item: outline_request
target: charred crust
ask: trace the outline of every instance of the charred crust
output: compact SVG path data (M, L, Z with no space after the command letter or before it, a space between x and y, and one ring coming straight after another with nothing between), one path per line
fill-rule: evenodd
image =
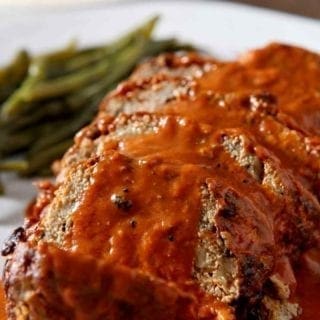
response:
M27 238L25 231L26 230L22 227L18 227L17 230L16 228L5 243L1 253L2 256L6 256L13 253L16 247L19 242L26 242Z
M219 210L219 214L223 216L225 218L231 218L235 216L237 211L236 205L235 196L231 191L232 190L229 190L225 193L224 198L225 206L224 206Z
M219 210L219 214L224 218L226 219L231 218L236 215L236 212L234 208L232 207L227 207L229 206L225 207L224 207Z

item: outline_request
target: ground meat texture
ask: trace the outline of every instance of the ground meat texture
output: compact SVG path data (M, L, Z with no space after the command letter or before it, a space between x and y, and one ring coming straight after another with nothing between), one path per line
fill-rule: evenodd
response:
M196 54L169 54L147 61L134 72L132 76L102 101L97 117L77 134L74 144L56 167L57 178L44 200L43 191L28 212L34 212L32 223L27 219L23 229L19 229L8 242L3 254L7 260L4 278L9 319L61 319L76 320L80 319L231 320L294 320L302 311L295 299L296 271L300 256L307 250L317 247L320 243L319 168L319 109L318 80L320 76L319 56L301 49L273 43L262 50L253 51L234 62L221 62Z
M250 203L244 194L240 194L233 189L209 180L202 190L202 200L203 206L198 235L199 241L197 248L197 256L195 266L195 276L205 290L219 297L224 301L229 302L245 296L254 301L261 291L259 283L265 281L273 267L273 259L272 246L274 245L270 230L268 230L268 221L261 222L264 218L262 213ZM255 233L250 232L255 229Z

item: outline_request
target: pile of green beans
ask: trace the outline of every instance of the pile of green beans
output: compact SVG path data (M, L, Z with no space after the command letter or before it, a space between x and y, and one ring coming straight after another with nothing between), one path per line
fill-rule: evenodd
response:
M90 122L96 113L98 104L105 94L116 86L119 82L127 77L137 64L147 57L156 55L162 52L193 49L188 45L182 44L174 39L155 40L151 36L158 18L154 17L139 27L111 43L105 45L82 49L77 48L74 42L61 50L43 55L32 57L25 51L19 52L11 63L0 71L0 171L14 171L24 176L41 175L50 174L50 166L53 161L60 158L72 144L74 134L81 128Z

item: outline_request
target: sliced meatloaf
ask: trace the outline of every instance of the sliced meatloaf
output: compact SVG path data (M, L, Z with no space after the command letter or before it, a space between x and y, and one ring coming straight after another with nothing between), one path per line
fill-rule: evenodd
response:
M137 68L133 75L102 101L99 113L92 123L77 134L74 144L55 168L57 175L55 183L44 182L39 184L39 195L27 213L24 226L15 231L3 251L6 261L4 277L9 319L92 319L243 320L247 319L278 320L296 319L302 311L295 298L295 265L305 250L320 246L320 209L319 200L320 158L319 119L320 101L315 80L320 78L319 56L301 49L280 44L271 44L265 48L253 51L233 62L221 62L195 54L164 55L149 61ZM296 69L297 64L303 77L302 84Z

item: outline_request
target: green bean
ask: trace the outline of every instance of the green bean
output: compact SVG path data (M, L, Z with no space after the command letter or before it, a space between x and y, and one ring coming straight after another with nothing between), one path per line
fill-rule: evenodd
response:
M1 135L0 146L0 155L1 157L9 155L20 151L28 148L36 138L38 133L37 132L37 131L32 128L30 129L25 130L25 132L15 134L11 134L3 130L0 134Z
M76 47L73 41L65 48L61 50L56 51L52 53L39 56L34 58L29 65L28 72L27 76L18 89L3 103L1 112L0 113L0 117L2 121L7 121L12 119L23 113L27 112L35 107L33 103L28 103L24 98L25 94L38 82L46 77L46 69L48 64L54 62L59 61L62 59L66 59L75 54Z
M55 160L60 159L64 153L73 143L73 139L66 139L66 140L52 146L37 153L38 154L30 155L27 159L28 165L26 169L20 172L22 176L28 176L36 174L37 172L41 172L42 170L50 168L51 163Z
M29 67L28 73L28 77L24 80L20 88L15 91L4 103L2 107L0 115L3 121L7 121L8 119L13 118L19 114L25 112L30 109L30 104L26 103L24 96L34 85L36 83L43 77L43 68L44 60L36 60L38 61L33 61Z
M12 93L23 81L27 74L29 63L30 58L27 52L22 50L23 51L19 51L11 63L6 67L0 70L0 103L6 100Z
M34 104L29 102L31 102L50 97L55 97L80 88L89 83L98 79L103 76L109 67L109 63L107 59L99 62L93 67L88 67L78 73L74 73L55 79L45 81L47 71L52 63L64 61L71 57L75 56L75 46L71 45L65 49L54 53L41 56L33 60L29 68L28 76L19 89L3 104L0 116L4 120L10 120L18 115L34 108ZM108 47L109 53L115 52L124 46L133 41L138 37L149 37L158 18L153 18L146 23L141 27L118 40L113 45Z
M91 106L89 106L76 116L69 120L64 123L64 124L57 126L56 131L52 125L52 131L36 140L34 144L30 149L28 153L30 155L36 155L39 151L44 149L56 143L58 143L67 138L72 138L78 130L79 130L84 126L90 122L96 112L96 107L97 103L93 102Z
M115 41L105 47L106 52L110 55L116 54L119 51L131 45L136 42L137 38L139 39L142 37L146 39L150 39L155 26L159 19L159 16L154 16L137 28L121 37Z
M40 61L45 61L46 65L53 63L60 63L69 59L76 55L78 51L76 41L70 41L67 45L67 46L59 50L54 51L50 53L46 53L35 57L34 59Z
M48 176L52 176L53 172L51 168L51 164L50 164L45 167L39 169L34 173L32 174L28 173L30 174L25 174L25 176L27 175L32 176L30 175L34 175L36 174L38 176L44 177Z
M100 61L105 58L106 55L104 47L98 48L94 51L88 51L82 50L75 56L59 64L52 64L47 68L46 75L46 79L53 79L61 76L66 75L78 70L92 65Z
M78 73L72 74L37 84L32 90L25 91L23 97L24 101L29 102L41 100L64 95L65 94L76 90L87 84L95 81L104 75L110 66L110 61L102 61L93 67L89 67L85 69Z
M110 67L110 63L109 59L105 59L93 66L89 66L76 73L57 78L52 80L40 83L31 90L25 91L24 97L25 101L34 101L57 96L60 96L73 91L93 82L97 80L103 76L109 71ZM142 29L138 29L144 33L140 34L132 33L140 39L143 34L143 41L149 37L153 27L156 20L154 19L146 24ZM125 37L125 41L124 40L120 41L121 45L122 49L123 43L128 41L130 37ZM137 62L135 59L135 63Z
M0 80L1 85L8 82L9 81L15 81L20 80L27 71L30 57L26 50L19 50L16 55L10 64L4 68L0 70ZM7 78L9 74L12 78L8 79Z
M66 101L69 106L72 110L77 110L84 102L86 103L96 96L102 91L103 91L105 87L105 83L109 83L108 77L104 77L102 80L98 81L95 83L86 87L80 91L70 95L66 97ZM101 96L103 96L102 93Z
M15 133L38 123L42 120L46 121L50 121L53 119L61 118L72 114L73 110L69 108L65 101L60 99L56 99L56 100L40 103L36 106L34 106L34 111L32 112L21 115L13 121L7 122L0 122L0 131L5 130L11 133Z
M52 161L59 159L64 153L67 149L69 147L73 144L73 139L67 139L55 145L41 151L35 155L30 156L26 159L12 160L4 160L0 161L0 171L14 171L18 173L23 176L28 176L41 171L42 173L45 169L48 173L48 170Z
M192 51L196 49L191 45L186 43L179 43L176 39L172 38L168 38L170 39L158 40L151 40L148 45L147 51L146 52L146 56L154 56L159 54L163 52L182 51Z
M111 68L109 72L108 76L103 78L98 82L88 86L79 92L76 93L67 98L67 103L73 106L77 105L84 100L89 99L93 96L97 95L101 98L105 95L107 91L111 89L114 85L122 79L126 77L132 70L136 64L144 55L145 51L147 47L148 41L141 39L138 43L127 48L121 52L119 54L114 60L110 66Z
M57 120L53 122L51 121L46 122L37 124L36 126L32 126L13 134L3 129L0 133L1 137L0 142L0 154L2 157L30 148L33 143L37 140L37 138L48 134L52 132L53 128L58 128L62 126L70 120L68 119L61 120Z
M91 65L96 62L102 59L110 57L131 44L135 41L136 37L141 37L150 38L150 37L155 25L159 18L157 16L152 18L142 25L109 44L101 46L83 49L78 51L76 55L75 55L69 59L66 59L65 63L58 65L51 65L51 73L48 78L55 76L60 76L63 74L67 74L87 66Z
M0 171L8 171L23 172L28 168L28 164L26 160L22 160L18 159L19 160L4 160L0 161Z
M50 79L59 76L68 74L80 69L91 65L101 60L109 57L115 54L135 41L136 37L145 36L143 37L149 38L154 27L159 17L154 17L139 27L127 34L109 44L101 46L83 49L79 50L72 56L68 57L64 60L54 62L50 61L50 64L47 64L47 69L46 78Z

